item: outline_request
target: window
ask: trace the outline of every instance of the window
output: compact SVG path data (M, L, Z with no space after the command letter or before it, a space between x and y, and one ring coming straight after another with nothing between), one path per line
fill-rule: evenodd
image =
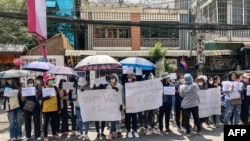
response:
M96 26L98 27L94 27L94 32L93 30L94 36L93 34L94 38L112 38L110 39L115 38L130 38L130 28L120 27L102 27Z
M141 38L179 38L179 33L178 29L174 29L162 28L150 28L142 27L141 30Z

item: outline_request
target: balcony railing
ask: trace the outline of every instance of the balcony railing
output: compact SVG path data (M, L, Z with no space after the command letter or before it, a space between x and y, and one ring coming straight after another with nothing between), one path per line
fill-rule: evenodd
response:
M116 39L100 38L94 38L93 41L93 47L131 47L131 38Z
M162 47L179 47L179 38L141 38L141 46L144 47L152 47L158 42L162 43Z

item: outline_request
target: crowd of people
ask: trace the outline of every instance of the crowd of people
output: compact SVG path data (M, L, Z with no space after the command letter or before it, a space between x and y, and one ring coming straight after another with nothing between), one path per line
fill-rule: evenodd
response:
M28 79L25 87L35 87L36 95L32 96L23 96L21 92L23 87L18 78L13 78L7 79L5 87L18 90L17 100L20 106L12 110L9 106L11 98L5 97L4 109L8 109L9 131L11 141L22 139L22 125L25 124L25 140L31 139L32 135L32 130L34 130L36 140L42 140L41 132L43 132L43 141L48 141L48 129L50 124L52 136L58 140L62 135L69 136L78 136L78 139L90 140L88 134L90 122L83 122L81 116L81 111L77 92L78 90L84 93L85 90L96 89L111 89L122 92L120 107L119 107L122 117L121 121L95 121L95 127L98 138L106 138L109 140L113 139L122 134L121 124L125 123L126 135L129 138L140 138L138 131L144 131L145 135L158 134L167 134L171 133L170 122L175 121L179 132L184 132L187 136L191 136L191 127L197 134L201 134L205 124L216 127L225 124L225 125L232 124L237 125L241 120L241 124L248 125L248 111L250 100L250 96L247 92L247 88L250 83L250 73L244 73L241 77L234 72L229 76L229 81L233 81L242 82L243 85L236 91L240 96L240 102L233 103L234 100L230 98L230 93L234 92L235 87L232 82L227 84L233 84L225 87L218 76L210 76L200 75L194 79L191 74L177 75L177 79L172 79L168 72L162 74L161 80L164 87L175 87L175 95L162 95L163 104L159 108L135 113L126 113L126 93L124 87L124 83L132 83L137 81L135 73L128 74L122 82L116 73L107 76L108 84L90 87L88 82L84 79L80 79L70 78L69 81L74 83L74 90L68 90L64 89L62 84L68 80L62 78L56 87L54 75L48 74L44 76L39 76L34 79ZM204 118L199 118L199 100L198 91L210 88L220 88L221 92L220 96L225 97L225 108L224 121L220 121L220 115L214 115ZM42 88L54 88L55 92L54 96L44 96ZM154 79L153 73L146 73L142 80ZM104 130L108 124L110 132L105 135ZM190 125L191 114L194 121L193 126ZM71 125L69 126L68 120L70 117ZM69 115L68 104L71 108Z

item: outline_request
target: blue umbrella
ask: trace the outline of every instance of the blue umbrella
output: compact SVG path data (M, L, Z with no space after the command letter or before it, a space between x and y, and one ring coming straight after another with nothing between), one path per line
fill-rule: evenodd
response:
M143 70L151 70L155 69L156 65L155 67L155 64L154 64L148 60L144 58L138 57L130 57L126 58L120 61L119 63L123 66L129 66L134 68L135 69L136 67L140 67Z

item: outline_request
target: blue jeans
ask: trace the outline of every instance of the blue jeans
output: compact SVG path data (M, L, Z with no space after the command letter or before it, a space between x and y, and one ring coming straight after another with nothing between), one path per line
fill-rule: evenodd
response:
M8 111L8 115L9 125L10 138L13 138L22 137L22 127L23 119L22 110L23 109L19 108L14 110Z
M84 124L85 128L85 135L88 135L89 126L89 122L84 122L84 123L82 121L81 112L79 108L76 108L76 113L78 125L79 131L82 136L83 132L83 124Z
M225 106L224 121L224 125L230 125L230 118L233 113L233 123L231 124L236 125L237 125L240 119L241 108L241 104L235 105L231 105L230 101L231 100L225 99Z
M110 134L113 134L111 133L116 132L116 123L117 125L118 121L111 121Z

